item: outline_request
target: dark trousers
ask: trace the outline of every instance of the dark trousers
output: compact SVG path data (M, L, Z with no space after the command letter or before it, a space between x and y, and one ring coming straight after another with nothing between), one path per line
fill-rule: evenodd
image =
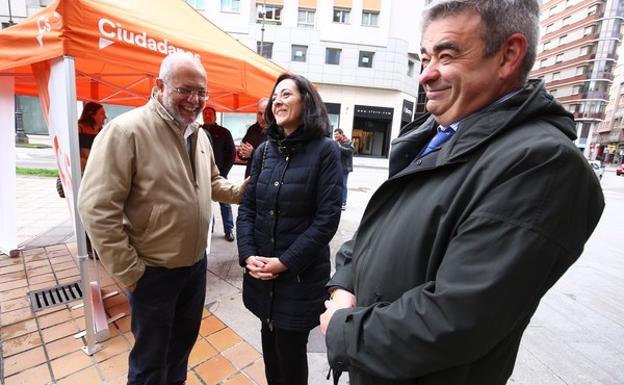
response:
M308 385L308 378L307 344L309 332L291 331L275 328L271 331L266 323L262 321L262 327L261 331L262 341L263 358L265 366L265 373L268 385Z
M135 339L135 343L129 355L128 385L160 385L183 384L186 379L188 358L199 332L205 298L206 282L206 256L201 261L190 267L170 269L159 267L147 267L136 288L129 296L132 317L131 329Z

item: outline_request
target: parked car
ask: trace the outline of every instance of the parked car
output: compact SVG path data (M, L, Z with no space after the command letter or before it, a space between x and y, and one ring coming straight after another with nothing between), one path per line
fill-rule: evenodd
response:
M588 161L594 172L599 179L601 179L604 173L604 167L602 167L600 161L590 160Z
M617 176L624 175L624 164L619 165L616 169L616 174Z

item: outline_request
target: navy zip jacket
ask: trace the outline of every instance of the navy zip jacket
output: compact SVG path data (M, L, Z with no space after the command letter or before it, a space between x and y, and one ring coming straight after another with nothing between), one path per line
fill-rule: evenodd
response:
M298 331L307 331L319 324L319 316L324 310L323 303L327 296L324 287L330 276L330 256L329 243L336 231L340 220L342 179L339 150L330 138L305 139L301 128L285 138L281 137L275 125L269 128L269 138L254 153L250 183L244 193L238 212L237 220L239 259L241 266L245 266L245 258L254 255L279 258L288 269L273 280L262 281L245 274L243 284L243 300L246 307L263 321L272 321L276 328Z

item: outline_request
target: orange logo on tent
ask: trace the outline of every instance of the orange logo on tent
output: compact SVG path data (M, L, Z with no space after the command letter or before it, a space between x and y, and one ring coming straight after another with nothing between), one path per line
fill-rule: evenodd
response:
M55 11L50 14L39 16L35 21L37 33L35 37L40 49L42 49L44 45L44 34L51 32L53 28L56 28L57 24L61 18L61 15Z
M39 32L36 36L36 39L39 44L40 48L43 48L43 37L44 33L49 32L51 31L51 27L50 22L47 16L42 16L37 19L37 27Z

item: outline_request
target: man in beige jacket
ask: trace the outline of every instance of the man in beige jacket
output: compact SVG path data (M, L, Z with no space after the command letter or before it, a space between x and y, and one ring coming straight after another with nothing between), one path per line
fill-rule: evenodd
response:
M131 305L132 319L131 327L135 340L129 361L128 384L154 385L183 384L186 378L188 356L198 335L206 289L206 250L212 200L229 203L238 203L245 184L232 184L219 175L208 138L195 120L205 105L207 80L205 71L197 59L184 53L176 53L165 58L162 62L156 88L147 104L120 116L109 123L95 140L79 193L79 210L86 229L107 271L125 287Z

